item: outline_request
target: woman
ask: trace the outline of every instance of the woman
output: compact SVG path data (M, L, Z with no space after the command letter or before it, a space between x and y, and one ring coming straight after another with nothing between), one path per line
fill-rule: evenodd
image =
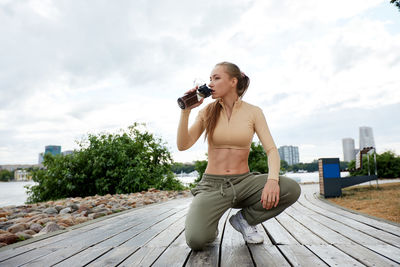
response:
M188 120L192 109L202 104L203 100L197 104L182 110L177 135L177 146L180 151L190 148L199 138L204 131L208 142L208 165L200 182L192 191L194 197L187 215L185 225L185 232L187 245L194 250L201 250L208 243L213 241L218 235L218 221L228 208L242 209L228 219L233 227L242 234L245 241L249 243L263 243L263 236L257 232L256 225L277 215L297 200L300 194L300 187L294 180L279 175L280 165L280 158L261 109L241 100L249 85L249 78L234 64L227 62L223 62L216 65L211 74L209 86L212 90L212 98L217 100L201 109L193 125L188 130ZM249 173L248 158L254 132L257 134L267 154L269 174ZM193 88L188 93L197 89Z

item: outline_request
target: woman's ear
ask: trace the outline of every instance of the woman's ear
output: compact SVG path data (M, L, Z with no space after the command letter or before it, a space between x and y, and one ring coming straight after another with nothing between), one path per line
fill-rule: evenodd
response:
M231 80L232 86L236 88L238 83L238 79L235 77L234 76Z

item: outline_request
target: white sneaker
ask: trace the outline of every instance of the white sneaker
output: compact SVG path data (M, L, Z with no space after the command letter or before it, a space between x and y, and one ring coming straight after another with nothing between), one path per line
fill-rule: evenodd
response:
M236 230L242 234L244 239L247 243L256 244L263 243L264 239L262 235L257 231L257 227L249 225L247 221L245 220L240 211L230 217L229 221L235 230Z

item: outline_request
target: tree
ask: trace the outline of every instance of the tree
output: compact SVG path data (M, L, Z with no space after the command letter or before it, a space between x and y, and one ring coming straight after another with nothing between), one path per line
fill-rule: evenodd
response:
M207 160L204 160L200 161L195 161L195 169L198 173L198 177L194 182L195 184L199 182L201 179L206 169L208 162Z
M174 162L171 167L171 169L174 173L178 174L182 172L186 173L190 173L194 171L195 170L195 166L194 163L184 163Z
M400 12L400 0L390 0L390 3L394 4L396 7L397 5L397 7L399 10Z
M172 159L169 151L163 144L161 139L156 138L145 130L139 130L140 125L136 123L128 128L128 131L120 134L89 134L86 140L79 142L80 149L74 153L66 156L48 154L44 156L44 169L35 169L32 174L33 180L39 184L28 187L28 202L37 202L69 197L81 197L98 194L102 195L107 194L138 192L152 187L160 189L173 189L178 190L183 189L182 185L174 176L171 170Z
M379 178L396 178L400 177L400 157L395 154L395 153L391 151L387 151L383 153L376 155L377 165L377 173ZM358 170L355 169L355 162L354 160L349 163L348 168L351 176L368 175L368 156L369 156L369 167L371 175L375 173L374 159L372 155L368 155L364 155L362 161L363 161L363 165L362 169Z
M252 172L268 173L268 159L266 154L261 144L259 143L252 142L249 155L248 162L251 173Z
M0 181L9 181L13 179L14 179L14 177L13 172L9 171L5 169L1 169L3 170L0 170Z

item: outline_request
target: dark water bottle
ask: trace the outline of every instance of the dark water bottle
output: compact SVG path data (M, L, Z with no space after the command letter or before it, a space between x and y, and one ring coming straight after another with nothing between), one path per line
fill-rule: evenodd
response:
M181 109L185 109L201 101L202 99L207 97L211 95L212 91L206 84L204 84L199 87L198 88L197 90L187 94L182 97L178 98L177 103L178 101L178 104Z

